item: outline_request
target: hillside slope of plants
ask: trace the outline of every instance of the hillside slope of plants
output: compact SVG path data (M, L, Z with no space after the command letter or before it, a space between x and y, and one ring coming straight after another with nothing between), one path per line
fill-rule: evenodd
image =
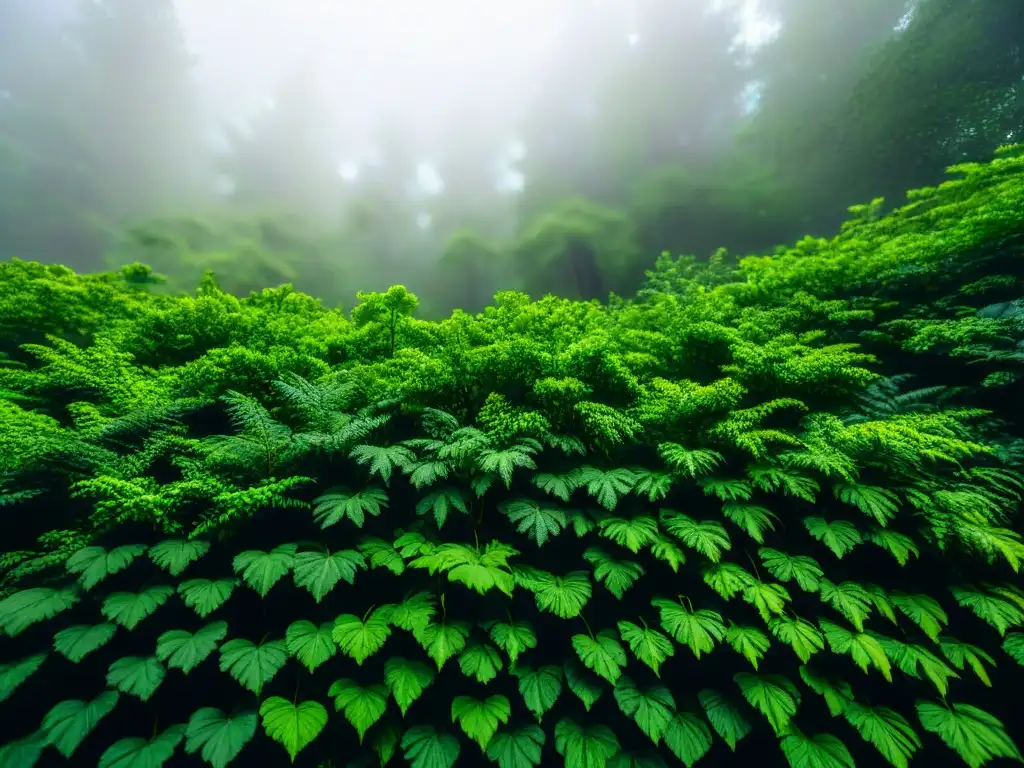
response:
M458 311L441 323L416 320L417 298L401 286L365 295L348 315L284 286L237 299L207 274L192 297L149 293L156 276L142 264L95 276L19 260L0 264L0 580L0 766L95 765L107 768L197 765L600 767L750 764L799 768L1020 763L1017 689L1024 681L1024 551L1019 513L1024 486L1022 424L1024 147L1006 147L991 162L957 166L942 186L912 192L910 205L882 216L880 201L857 207L836 238L804 240L769 257L658 260L637 296L601 304L504 292L477 317Z

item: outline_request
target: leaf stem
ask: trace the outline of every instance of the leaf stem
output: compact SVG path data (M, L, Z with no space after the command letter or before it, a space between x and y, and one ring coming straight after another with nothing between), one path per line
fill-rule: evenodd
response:
M585 625L588 633L592 639L596 639L595 638L590 626L582 612L581 611L579 617Z

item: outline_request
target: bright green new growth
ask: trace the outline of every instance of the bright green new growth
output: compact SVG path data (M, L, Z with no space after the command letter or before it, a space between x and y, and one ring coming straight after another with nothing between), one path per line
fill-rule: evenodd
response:
M35 546L0 557L0 630L11 655L0 663L0 703L12 732L0 765L37 766L61 759L112 768L265 765L443 768L487 762L502 768L647 768L727 764L827 768L1024 762L1014 741L1012 692L1024 679L1024 550L1019 513L1024 490L1024 440L1002 404L1021 401L1020 211L1024 209L1024 148L1010 148L988 164L965 164L941 187L917 190L899 212L854 209L840 234L728 263L660 260L642 294L597 304L501 292L483 313L424 323L411 315L416 299L403 288L363 296L352 314L327 309L289 287L230 297L209 277L194 296L170 296L24 261L0 266L14 290L62 297L61 311L14 335L18 357L0 359L0 505L20 504L45 523Z

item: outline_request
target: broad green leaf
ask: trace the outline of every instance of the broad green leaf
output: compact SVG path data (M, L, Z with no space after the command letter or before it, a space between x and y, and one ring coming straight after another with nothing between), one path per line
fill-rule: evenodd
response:
M452 702L451 711L452 723L457 722L464 733L479 745L482 751L486 751L489 742L496 732L500 724L507 724L511 713L511 708L508 699L501 695L493 695L484 700L479 700L466 696L456 696Z
M770 646L770 639L757 628L730 624L725 640L734 650L748 660L756 672L760 660L768 650Z
M873 601L871 593L863 586L855 582L847 581L838 584L834 584L823 577L820 581L820 599L824 602L829 604L849 621L859 632L864 630L863 623L870 614Z
M68 609L80 600L80 594L77 588L56 589L40 587L17 592L0 601L0 629L10 637L14 637L32 625L51 618Z
M823 572L816 560L808 556L798 555L790 555L771 548L760 548L758 553L765 567L771 574L775 578L782 582L795 581L801 590L808 592L817 591Z
M648 546L656 541L659 533L657 521L653 517L641 515L628 519L613 517L605 518L599 521L599 535L610 540L636 554L642 549Z
M384 645L391 632L385 613L380 609L376 609L364 621L355 615L345 614L336 618L332 632L332 637L342 653L352 658L360 665L368 658L378 652Z
M665 744L682 763L689 768L702 758L711 748L713 743L710 731L704 721L692 713L685 712L676 714L665 727L663 736Z
M398 604L389 604L380 608L381 616L386 618L387 622L400 629L411 632L415 632L426 627L436 613L436 608L433 595L426 592L420 592L411 595Z
M270 590L293 566L297 549L297 544L282 544L268 553L260 550L253 550L242 552L233 559L232 566L235 573L240 575L245 583L264 598Z
M247 639L233 639L221 646L219 666L221 672L227 672L244 687L259 696L265 684L269 682L286 663L289 656L285 642L281 640L265 641L257 645Z
M503 667L503 663L498 651L493 646L483 643L474 643L465 649L458 657L460 668L463 674L476 680L482 684L486 684L497 677L498 673Z
M643 627L626 621L621 621L616 624L622 640L628 644L631 652L637 659L652 669L655 675L660 677L660 667L668 658L674 656L674 647L669 639L659 631L649 628L642 618Z
M862 536L855 526L847 521L839 520L828 522L823 517L804 517L804 524L809 534L825 545L835 555L837 559L841 559L855 547L863 542Z
M600 631L594 636L578 634L571 637L573 647L582 663L598 675L614 685L621 674L621 669L627 664L627 657L625 651L612 630L605 629Z
M672 638L689 648L698 660L702 653L710 653L714 648L714 644L723 640L726 634L726 628L720 615L713 611L706 609L692 610L679 601L674 601L661 598L653 598L650 605L659 609L661 625Z
M597 547L591 547L585 551L583 557L594 566L594 577L597 582L601 583L618 599L622 599L625 593L646 572L642 566L634 562L616 560Z
M365 557L359 551L347 549L332 554L328 551L310 551L297 553L294 557L293 563L294 581L296 586L306 588L318 604L342 580L351 585L359 569L366 569Z
M530 499L516 499L504 503L499 506L500 511L513 523L517 525L517 533L524 534L540 547L562 532L569 523L564 510L555 507L543 506Z
M1024 633L1014 632L1006 636L1002 646L1004 652L1020 665L1024 666ZM0 701L2 701L2 696L0 696Z
M532 626L526 622L518 622L510 620L509 622L497 622L489 625L489 633L493 642L508 655L511 664L515 665L520 654L537 646L537 639Z
M136 657L125 657L114 662L110 665L106 680L108 685L123 693L135 696L144 702L149 700L163 681L166 674L166 669L155 656L146 658Z
M592 588L586 573L582 571L573 571L563 577L544 572L537 574L537 584L533 590L538 609L552 613L560 618L567 619L578 617L592 595Z
M414 634L416 640L436 664L438 671L441 671L445 663L465 648L470 629L469 625L465 622L454 621L440 624L432 623Z
M765 531L775 531L773 520L778 520L776 515L763 506L741 502L728 502L723 505L722 512L726 518L750 536L758 544L763 544Z
M713 728L731 750L735 751L738 742L750 733L751 726L735 703L713 690L707 689L699 691L698 698Z
M460 754L460 744L457 738L445 732L439 732L430 726L416 726L404 732L401 741L404 757L411 768L453 768Z
M328 722L328 711L317 701L306 701L295 704L279 696L272 696L261 703L259 710L265 732L270 738L284 746L293 764L298 753L312 742L321 732Z
M47 653L41 653L10 663L0 664L0 703L9 698L20 685L39 668L46 658Z
M780 742L780 746L791 768L855 768L854 760L841 740L830 734L824 733L807 736L794 726L791 726Z
M372 486L354 493L342 487L319 496L313 501L314 505L313 513L314 521L320 524L321 530L330 527L347 518L358 528L362 528L365 523L367 514L376 517L388 506L388 498L386 492L378 487Z
M406 569L406 565L400 554L391 543L375 537L364 537L357 545L359 550L367 559L370 568L386 568L396 575L402 575Z
M498 768L532 768L541 764L543 747L546 741L544 732L539 726L530 724L511 730L499 730L491 739L487 748L486 755L490 761L498 764Z
M739 565L727 562L721 562L701 569L705 583L725 600L730 600L737 594L741 594L749 587L757 583L756 578Z
M1010 628L1024 626L1024 599L1007 587L996 587L986 585L980 589L969 587L955 587L949 588L959 605L969 609L979 618L994 628L1003 637Z
M873 745L891 765L897 768L908 768L910 759L916 750L922 748L922 742L903 716L891 709L879 706L867 706L854 702L850 702L843 713L847 721L856 728L862 738Z
M108 643L116 631L116 625L108 623L92 626L82 625L75 625L59 632L54 637L54 646L56 650L73 663L78 663L89 654ZM0 696L0 702L4 697Z
M404 718L412 703L418 699L426 688L433 682L435 674L429 666L419 661L411 661L401 657L393 657L385 663L385 681Z
M959 677L955 671L924 646L902 643L878 634L868 632L879 644L887 657L906 675L921 679L921 672L931 681L942 696L948 694L949 680Z
M769 623L769 628L778 640L790 646L801 661L806 664L813 654L823 650L825 645L824 637L817 627L804 619L797 617L782 616L773 618Z
M162 634L157 641L156 655L159 660L166 663L168 667L180 669L186 676L216 650L219 643L227 636L227 624L223 621L217 621L202 627L193 634L183 630L172 630Z
M678 573L680 568L686 561L685 554L682 550L675 542L664 535L659 535L655 541L649 546L649 550L652 556L656 559L665 562L672 569L674 573Z
M371 747L378 757L379 764L382 768L388 764L398 749L402 733L393 723L387 721L374 730L371 741Z
M574 660L570 659L565 663L564 668L567 686L584 704L585 710L589 712L594 703L598 700L605 690L602 683L601 679Z
M202 540L165 540L149 548L148 555L152 562L175 577L180 576L188 566L206 554L210 548L210 543Z
M353 447L349 454L350 458L354 459L361 465L369 465L369 473L371 477L375 475L381 478L388 485L395 470L404 470L415 462L415 454L407 448L400 445L378 446L362 444Z
M614 733L605 725L596 725L582 728L569 718L564 718L556 724L554 732L556 752L564 757L566 767L597 768L604 768L610 758L620 750L620 745Z
M785 609L785 603L791 600L789 593L783 586L779 584L754 581L746 586L743 591L743 599L757 609L763 621L767 623L773 615L781 614Z
M42 731L37 731L18 740L9 742L0 747L0 766L7 768L34 768L38 762L46 745Z
M224 768L236 758L246 744L254 737L259 719L255 712L249 711L229 716L220 710L212 707L205 707L194 712L187 724L185 752L192 754L201 750L201 758L215 768Z
M165 585L149 587L138 593L118 592L110 594L104 601L102 608L103 615L130 631L135 629L141 621L148 617L167 601L173 593L173 588Z
M796 712L800 702L800 693L793 683L781 675L770 674L738 673L733 677L746 701L763 714L771 725L778 737L785 734L791 718Z
M923 700L917 702L916 707L920 722L924 729L936 735L971 768L978 768L990 760L1002 757L1020 762L1024 760L1010 736L1006 732L1002 722L985 711L972 705L954 702L946 706Z
M334 656L338 652L332 636L334 624L330 622L325 622L318 627L311 622L304 620L294 622L287 628L285 642L289 654L297 658L311 673L319 666Z
M919 627L933 642L937 642L944 626L948 624L948 616L936 600L927 595L911 595L895 592L891 596L892 603L905 615Z
M98 768L161 768L172 756L185 734L186 725L172 725L161 733L148 740L140 737L123 738L109 747L100 758Z
M804 665L799 668L800 677L810 689L817 694L823 696L831 716L835 717L845 712L848 707L853 703L854 699L852 687L844 680L834 680L820 675L809 666Z
M91 546L77 551L66 561L66 567L69 572L78 575L78 582L84 591L89 591L102 580L125 569L140 555L146 551L146 546L138 544L118 546L109 551L97 546Z
M346 678L334 681L327 694L333 697L336 711L342 711L346 719L356 730L361 744L367 730L381 718L386 710L389 691L385 684L376 684L361 686L352 680Z
M187 606L193 609L201 618L205 618L229 599L238 583L237 579L226 578L213 581L206 579L192 579L179 584L177 591Z
M560 667L553 665L548 665L535 670L525 666L516 666L510 671L518 680L518 688L526 706L534 715L538 722L542 721L543 715L552 708L559 697L562 689L562 671Z
M119 700L119 694L115 691L105 690L90 701L72 700L63 701L54 706L44 717L41 726L44 733L46 743L55 747L59 753L69 760L81 743L95 728L101 719L111 712Z
M662 509L660 514L661 524L668 533L677 538L686 546L700 553L714 563L719 562L724 551L730 550L732 545L727 532L720 523L713 521L697 521L684 514L668 509Z
M576 486L571 475L556 475L548 473L537 473L531 478L531 482L539 489L567 503L568 503L572 494L576 490Z
M891 664L882 647L875 638L865 632L851 632L845 628L822 619L819 623L832 652L836 654L849 653L855 664L866 673L870 664L878 669L887 682L892 682L891 673Z
M634 721L641 730L656 745L660 742L662 735L675 714L675 702L671 693L664 686L658 685L647 688L638 688L631 678L624 675L618 678L613 693L620 710Z
M991 687L992 683L984 664L995 666L995 659L984 650L976 646L943 636L939 638L940 648L943 654L957 670L963 671L969 665L981 682L987 687Z

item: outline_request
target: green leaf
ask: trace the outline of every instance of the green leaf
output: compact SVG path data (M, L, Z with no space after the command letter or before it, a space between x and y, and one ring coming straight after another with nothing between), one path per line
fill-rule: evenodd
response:
M598 548L592 547L585 551L582 557L595 566L594 577L597 582L601 583L618 599L622 599L625 593L645 572L644 568L637 563L629 561L620 561L613 558Z
M726 629L721 616L717 613L707 609L691 610L679 602L658 598L651 599L651 605L659 609L661 625L671 637L681 644L688 646L698 660L702 653L710 653L714 648L715 642L721 642L725 637Z
M206 554L210 548L210 544L202 540L165 540L149 548L148 555L152 562L175 577L179 576L188 566Z
M614 517L605 518L599 521L599 535L610 540L636 554L642 549L655 542L659 534L658 523L653 517L641 515L630 519Z
M676 714L665 727L663 736L665 744L682 763L689 768L706 755L712 746L712 739L710 731L705 723L698 717L691 713L685 712Z
M261 703L259 710L265 732L269 738L281 744L288 753L292 764L300 751L310 744L321 732L328 722L328 711L317 701L306 701L295 704L279 696L272 696Z
M489 760L498 764L498 768L532 768L541 764L543 747L546 741L544 732L539 726L530 724L512 730L500 730L490 740L486 753Z
M39 587L16 592L0 602L0 629L10 637L14 637L32 625L51 618L68 609L80 600L80 594L76 587L57 589Z
M821 601L829 604L849 621L859 632L864 630L863 623L870 613L873 601L871 593L860 584L849 581L845 581L839 584L832 584L828 579L820 579L820 597Z
M470 629L469 625L464 622L447 622L440 624L432 623L414 634L415 639L424 649L437 666L438 671L441 671L445 663L465 648Z
M420 592L411 595L401 602L396 604L389 604L380 608L381 614L391 624L406 631L415 632L427 626L436 612L433 595L426 592Z
M108 643L116 632L116 625L108 623L93 626L75 625L59 632L54 637L54 648L72 663L78 663L89 654ZM0 702L4 699L0 695Z
M67 560L66 567L69 572L79 576L78 583L87 592L104 579L125 569L140 555L146 551L146 546L137 544L118 546L108 552L104 548L96 546L87 547L76 552Z
M707 689L699 691L698 698L713 728L731 750L735 751L738 742L751 732L751 726L735 703L713 690Z
M488 644L474 643L465 649L459 656L459 665L463 674L474 679L481 684L486 684L497 677L498 673L503 667L503 663L498 651L492 646Z
M20 685L39 668L46 658L47 653L41 653L10 663L0 664L0 703L9 698Z
M780 675L762 675L750 673L737 673L734 679L747 702L763 714L771 725L777 736L781 736L785 734L791 718L796 713L800 700L800 693L792 682Z
M992 683L984 664L987 663L995 667L996 662L987 652L976 646L947 637L939 637L939 643L943 654L957 670L964 670L965 666L969 665L981 682L987 687L991 687Z
M604 768L609 760L620 750L620 745L614 733L604 725L598 725L582 728L569 718L564 718L555 725L555 744L557 753L563 756L567 767L576 768Z
M674 656L674 647L669 639L659 631L649 628L645 621L643 627L626 621L621 621L616 624L622 640L628 644L631 652L637 659L652 669L656 676L660 678L660 667L668 658Z
M918 645L901 643L881 635L869 632L872 637L879 643L888 658L892 660L903 673L920 680L920 671L934 684L941 695L945 696L948 692L948 679L959 677L952 669L926 648Z
M919 556L919 551L915 542L907 535L888 529L875 529L865 534L865 539L889 552L897 561L900 566L906 565L910 558Z
M205 618L229 599L238 583L237 579L226 578L213 581L206 579L192 579L179 584L177 591L187 606L193 609L201 618Z
M138 593L118 592L110 594L104 601L102 608L102 614L107 618L119 624L131 632L141 621L148 617L167 601L174 591L172 587L164 585L149 587Z
M430 686L434 679L435 674L431 668L422 662L408 660L402 657L394 657L385 662L385 681L401 711L402 716L404 717L412 703L418 699L426 688Z
M922 742L906 720L898 713L886 707L875 707L863 705L851 701L846 707L843 714L848 722L855 727L862 738L872 744L890 764L898 768L908 768L910 759L916 750L922 748Z
M270 590L293 566L297 549L297 544L282 544L268 553L260 550L245 551L234 557L232 564L234 572L241 575L244 582L264 598Z
M636 481L635 475L627 469L621 468L604 471L591 466L584 466L577 469L573 474L573 483L578 487L585 487L589 495L608 511L614 511L620 496L630 492Z
M90 701L68 700L58 703L44 716L41 727L45 734L46 743L55 747L59 753L67 759L71 757L85 738L95 729L101 719L110 713L118 702L119 695L116 691L105 690Z
M807 663L813 654L824 649L825 642L822 633L811 623L799 617L792 617L785 616L773 618L769 623L769 628L776 638L791 647L801 662Z
M556 475L548 473L537 473L531 478L531 482L538 488L548 494L560 499L564 502L568 503L572 494L576 489L576 485L571 475Z
M114 662L110 665L106 680L108 685L123 693L135 696L144 702L149 700L163 681L166 674L166 669L155 656L146 658L136 657L125 657Z
M37 764L46 745L43 740L41 731L37 731L16 741L9 742L0 747L0 766L7 768L33 768Z
M140 737L123 738L112 745L103 753L97 768L161 768L172 756L185 734L186 729L185 725L172 725L160 734L148 740Z
M404 757L412 768L453 768L460 754L460 745L458 739L448 733L436 731L432 726L416 726L406 731L401 740Z
M601 679L583 667L574 660L570 659L565 663L564 668L567 686L583 702L585 709L588 713L595 702L600 698L604 690Z
M866 673L869 665L875 666L881 673L887 682L892 682L891 673L891 664L882 647L872 635L862 632L851 632L845 628L822 619L819 623L832 652L836 654L849 653L855 664Z
M1001 721L983 710L968 704L953 703L948 707L928 701L918 701L916 707L921 724L924 729L939 736L945 744L959 755L970 768L979 768L987 761L1001 757L1023 762L1024 760L1013 741L1007 734Z
M365 558L359 551L346 549L332 554L328 551L313 551L296 553L293 560L294 580L296 586L306 588L312 595L318 604L342 580L351 585L358 570L367 568Z
M353 680L346 678L334 681L327 694L333 697L336 711L343 711L345 718L357 731L360 744L362 744L366 731L382 717L386 709L389 690L385 684L376 684L361 686Z
M863 539L860 533L851 523L841 520L837 520L830 523L820 517L806 517L803 522L809 534L825 545L840 560L857 545L862 543Z
M363 465L369 464L369 473L371 477L375 475L380 477L387 485L396 470L405 470L415 462L415 454L407 448L401 445L377 446L363 444L355 446L349 453L349 457L356 460L358 464Z
M544 572L538 573L538 580L534 589L535 598L538 609L552 613L560 618L567 619L578 617L592 595L592 587L585 572L581 571L573 571L563 577Z
M606 629L598 632L596 636L579 634L572 636L572 645L582 663L598 675L614 685L621 673L621 668L627 664L626 652L616 638L613 631Z
M855 768L855 764L851 755L841 740L830 734L824 733L807 736L794 726L789 731L780 742L780 746L791 768Z
M319 666L334 656L338 652L332 636L334 626L333 622L325 622L318 627L310 621L300 620L291 624L286 631L285 643L289 654L295 657L312 673Z
M224 768L236 758L246 744L254 737L258 723L258 714L250 711L229 716L220 710L212 707L205 707L194 712L188 723L186 733L186 753L193 754L201 749L201 758L215 768Z
M985 586L984 591L973 588L952 587L951 590L958 604L969 609L979 618L994 628L1002 637L1011 628L1024 625L1024 606L1011 591ZM0 604L0 623L2 623L2 604Z
M281 640L265 641L258 645L246 639L233 639L221 646L219 666L221 672L227 672L244 687L259 696L265 684L269 682L286 663L289 656L285 642Z
M745 586L743 592L743 599L757 609L763 621L767 623L773 614L781 614L785 609L785 603L791 600L789 593L783 586L779 584L755 581Z
M395 725L389 722L385 722L379 728L375 729L372 739L372 749L378 755L379 764L382 768L389 762L394 755L399 745L402 733Z
M686 561L684 552L670 539L664 535L659 535L654 542L651 543L649 550L653 557L666 563L672 569L674 573L678 573L679 569Z
M470 510L466 498L460 489L448 485L430 492L417 502L415 509L416 515L423 516L432 513L438 530L442 529L452 511L468 515Z
M183 630L171 630L161 635L157 640L156 657L161 661L166 663L168 667L180 669L187 675L217 649L218 645L227 635L227 623L222 621L217 621L203 627L193 634Z
M927 595L910 595L894 591L891 596L892 603L905 615L918 626L933 642L937 642L944 626L948 624L948 616L936 600Z
M1007 635L1002 645L1004 652L1020 665L1024 666L1024 633L1016 632ZM4 698L0 696L0 702Z
M536 670L525 666L517 666L509 671L518 678L518 688L526 706L534 715L538 722L542 721L543 715L553 707L560 695L562 688L562 671L560 667L552 665L547 665Z
M702 573L705 583L724 599L729 600L737 594L742 593L748 588L756 584L756 579L742 567L733 563L723 562L703 568Z
M508 699L501 695L493 695L484 700L479 700L466 696L458 696L453 699L451 710L452 723L457 722L464 733L479 745L482 751L486 751L489 742L496 732L500 724L507 724L511 713L511 708Z
M725 639L730 646L750 662L755 671L758 669L758 664L770 647L770 640L764 633L753 627L738 626L730 623Z
M362 528L365 523L366 515L379 516L388 505L388 498L386 492L378 487L371 486L355 493L342 488L318 496L313 502L315 506L313 510L314 521L320 524L321 530L330 527L347 518L358 528Z
M714 563L719 562L723 552L731 549L731 541L726 530L720 523L713 521L696 521L684 514L668 509L662 509L660 513L661 524L669 534L679 539L683 544L705 556Z
M807 592L813 592L819 590L819 581L824 574L816 560L810 557L800 555L794 556L769 548L760 548L758 553L764 565L771 575L783 583L795 580L800 589Z
M386 568L396 575L402 575L406 568L405 563L400 554L393 545L381 539L374 537L364 537L358 544L359 551L367 558L370 568Z
M532 626L526 622L518 622L510 620L509 622L497 622L489 625L489 633L493 642L508 655L511 664L515 665L520 654L537 646L537 639Z
M613 693L620 710L634 721L641 730L655 745L659 743L664 732L675 713L675 702L669 690L663 686L657 685L641 689L628 677L623 675L618 678Z
M526 535L540 547L559 534L567 527L568 521L564 511L554 507L542 506L530 499L516 499L504 503L499 506L499 510L513 523L517 525L516 532Z
M778 520L777 516L765 507L743 502L728 502L723 505L722 511L725 517L750 536L758 544L763 544L765 531L774 531L774 525L773 520Z
M352 658L361 666L365 660L379 651L384 645L391 632L385 612L377 608L364 621L355 615L345 614L336 618L332 632L332 636L342 653Z

